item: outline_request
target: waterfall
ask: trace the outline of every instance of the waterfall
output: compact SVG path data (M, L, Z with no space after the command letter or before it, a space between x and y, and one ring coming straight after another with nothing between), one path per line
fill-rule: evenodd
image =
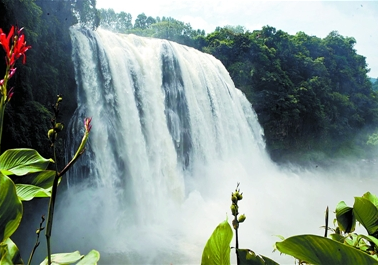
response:
M240 91L235 88L228 73L220 62L213 57L202 53L194 49L164 40L143 38L132 35L121 35L102 30L94 32L71 29L73 43L79 106L74 122L82 121L84 114L92 117L94 126L91 134L90 155L89 159L85 159L84 166L96 185L112 188L117 193L132 192L132 196L126 194L125 200L132 199L135 208L155 207L168 196L176 202L182 201L185 196L185 175L191 175L196 167L203 166L213 162L237 157L247 153L257 153L256 158L260 161L264 153L264 144L261 127L251 106ZM72 128L72 138L78 134L76 124ZM71 175L71 182L75 182L76 176Z
M240 241L242 246L271 257L272 244L280 239L273 237L278 234L289 236L295 233L324 233L319 228L323 223L325 206L348 198L333 195L333 186L343 186L323 171L323 178L328 181L326 185L317 181L318 173L302 172L306 177L278 167L269 158L266 152L262 129L253 108L241 91L237 89L223 65L212 56L188 47L164 40L117 34L100 29L94 32L73 27L71 31L73 54L78 92L78 108L69 126L68 157L73 154L82 134L84 117L92 117L92 130L86 151L70 173L68 181L69 188L60 203L56 225L65 231L55 236L58 243L64 241L68 252L73 246L83 252L95 248L101 252L103 262L128 264L177 264L200 263L203 248L216 225L227 218L231 219L229 207L231 203L230 195L239 181L245 198L240 202L240 211L247 214L247 221L240 226ZM273 259L283 259L277 254ZM348 193L351 197L361 195Z

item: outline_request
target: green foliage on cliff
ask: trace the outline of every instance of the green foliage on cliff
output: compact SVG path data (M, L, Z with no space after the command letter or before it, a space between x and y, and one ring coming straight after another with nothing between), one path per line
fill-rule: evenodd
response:
M101 22L103 26L121 32L172 40L199 49L216 57L225 65L237 87L244 92L258 114L259 121L264 129L268 149L274 160L281 161L295 159L310 160L317 159L319 152L329 156L363 155L368 135L373 133L378 123L378 101L377 92L373 89L378 83L372 84L368 76L368 70L365 58L357 53L354 47L356 40L352 37L345 37L334 31L324 38L320 38L301 32L292 35L270 26L264 26L261 30L247 31L241 26L217 27L215 31L206 35L204 31L192 29L190 25L171 18L153 18L141 13L136 19L133 26L131 15L127 15L128 27L122 31L110 21L118 21L115 11L101 9L100 14L108 19Z
M76 86L74 78L74 69L71 60L71 43L68 28L78 21L72 14L73 7L70 1L41 1L1 0L0 5L2 19L0 19L0 26L7 32L12 24L24 26L24 31L29 44L33 48L29 51L26 66L19 63L15 77L12 84L15 93L6 111L3 150L22 146L39 149L41 154L46 156L50 155L49 144L46 132L50 128L51 110L51 99L55 99L57 94L65 95L63 122L68 124L69 119L76 107ZM2 61L0 71L4 73L5 65ZM4 57L4 51L0 50L0 56Z
M12 124L12 111L17 110L20 121L37 119L38 113L47 115L45 111L49 111L50 100L57 94L65 95L65 115L62 122L67 123L76 106L76 87L71 59L71 45L68 28L78 22L87 27L96 28L98 24L105 28L122 33L131 33L143 36L166 39L190 46L215 56L225 65L237 87L244 92L256 111L260 122L264 130L268 149L273 158L278 161L297 159L311 160L320 152L331 156L338 155L361 154L368 140L368 134L374 133L378 120L377 81L373 85L367 75L368 71L365 58L357 54L354 48L356 41L353 37L345 37L334 31L324 38L310 36L303 32L293 35L269 26L251 32L240 26L217 27L215 31L206 35L204 30L195 30L188 24L170 17L154 18L143 13L138 15L133 21L131 14L124 12L117 13L111 9L96 10L96 1L20 1L1 0L0 5L0 26L6 30L11 24L25 25L25 34L33 48L30 53L27 66L19 66L15 80L16 92L6 117L10 123L8 139L9 148L21 145L36 148L45 154L48 148L45 144L46 136L39 136L35 139L31 130L26 123ZM24 107L34 106L32 115L27 115ZM13 135L12 131L25 131L25 135ZM40 123L41 128L32 129L38 131L49 125ZM16 130L15 126L21 126L21 130ZM363 130L364 134L358 135Z
M354 140L357 133L363 129L376 127L378 120L378 107L377 94L372 89L372 85L367 75L368 71L365 58L357 54L354 46L356 39L342 36L336 32L332 32L324 39L313 36L309 36L302 32L292 35L268 26L253 32L237 33L229 28L221 28L206 36L207 45L203 50L214 55L224 63L235 83L246 95L255 108L260 122L264 129L268 148L272 155L278 160L283 156L298 152L303 154L313 151L325 151L329 154L343 153L344 147L356 148Z

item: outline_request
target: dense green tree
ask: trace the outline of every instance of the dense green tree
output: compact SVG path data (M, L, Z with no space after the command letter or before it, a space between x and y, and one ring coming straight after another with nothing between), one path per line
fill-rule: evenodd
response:
M123 12L117 13L112 9L101 9L99 10L100 16L100 24L103 28L108 29L112 31L122 33L126 33L132 29L133 27L131 14Z
M100 13L96 8L96 0L81 0L77 1L73 0L70 0L72 4L73 10L78 22L80 25L94 30L99 26L100 22Z
M276 160L280 160L285 155L296 152L304 152L327 149L329 155L338 151L344 144L354 138L358 130L368 127L373 127L377 125L377 104L376 95L367 76L368 71L364 57L357 54L354 48L355 42L354 38L344 37L333 31L324 39L313 36L309 36L302 32L292 35L269 26L265 26L261 29L253 32L237 30L231 27L217 28L215 32L208 34L203 51L210 53L222 61L236 84L253 104L265 133L268 149Z
M374 83L372 87L373 90L377 92L378 90L378 78L377 78Z
M145 30L150 28L152 24L156 23L156 20L150 16L148 17L143 13L142 13L137 16L137 17L134 24L134 28Z

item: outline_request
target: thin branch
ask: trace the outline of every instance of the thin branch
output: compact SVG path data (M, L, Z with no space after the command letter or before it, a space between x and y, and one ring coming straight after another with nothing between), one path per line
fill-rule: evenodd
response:
M41 221L39 227L36 232L37 236L36 242L30 255L27 265L30 265L35 252L40 243L39 241L39 237L42 230L44 229L43 224L45 220L45 218L43 214L41 217Z

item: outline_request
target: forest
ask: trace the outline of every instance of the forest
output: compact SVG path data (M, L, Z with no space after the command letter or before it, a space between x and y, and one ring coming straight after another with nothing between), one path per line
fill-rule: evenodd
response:
M268 25L251 31L241 26L231 26L217 27L214 32L208 33L200 29L193 29L190 24L168 17L152 17L142 13L133 20L131 14L124 12L117 13L113 10L96 9L96 1L48 1L44 0L28 1L0 0L0 28L7 32L12 24L23 27L31 48L26 65L19 65L12 85L16 87L14 97L5 112L4 149L23 146L39 149L42 155L48 154L49 148L46 132L50 126L51 106L58 94L64 95L64 102L62 120L67 125L76 107L76 86L71 55L71 42L69 34L69 27L77 23L95 30L98 26L118 32L156 38L165 39L189 46L212 55L221 61L228 71L236 86L243 91L257 113L259 121L264 130L267 150L274 161L305 163L310 162L325 163L331 158L353 156L359 158L369 158L373 153L378 122L378 80L368 76L369 70L364 57L356 53L354 47L356 40L352 37L341 36L337 31L330 32L326 38L320 38L301 32L292 35ZM5 64L0 64L0 70L4 72ZM59 144L63 145L65 141L61 140Z

